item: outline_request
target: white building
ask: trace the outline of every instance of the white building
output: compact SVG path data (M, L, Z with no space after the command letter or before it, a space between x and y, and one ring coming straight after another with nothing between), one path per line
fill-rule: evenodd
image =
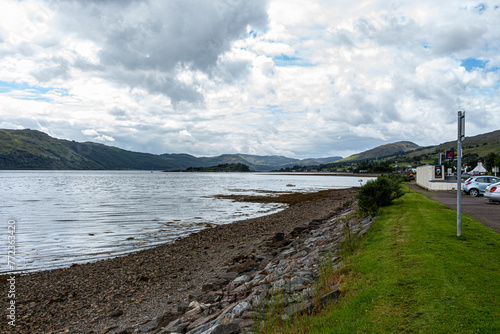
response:
M442 191L457 190L457 181L449 178L445 176L444 165L426 165L417 167L416 183L421 187L433 191ZM463 181L461 187L463 190Z
M477 166L471 171L471 174L483 174L487 173L487 171L482 162L480 161L479 161Z

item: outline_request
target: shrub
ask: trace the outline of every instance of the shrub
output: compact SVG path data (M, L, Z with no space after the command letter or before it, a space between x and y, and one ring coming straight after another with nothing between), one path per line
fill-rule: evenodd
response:
M401 197L404 193L402 189L402 181L400 177L396 175L391 175L387 176L383 175L378 177L375 181L368 181L365 185L361 187L357 195L358 202L358 206L361 212L372 215L376 215L380 207L390 204L392 200Z

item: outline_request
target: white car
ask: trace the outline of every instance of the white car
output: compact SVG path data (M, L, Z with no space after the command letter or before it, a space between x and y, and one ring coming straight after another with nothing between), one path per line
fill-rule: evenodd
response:
M492 202L499 202L500 204L500 182L492 184L491 184L486 187L484 195L484 198Z

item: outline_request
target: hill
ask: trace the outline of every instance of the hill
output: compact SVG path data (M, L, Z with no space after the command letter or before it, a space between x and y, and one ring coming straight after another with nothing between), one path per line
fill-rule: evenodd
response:
M371 172L391 172L395 170L396 166L410 166L414 167L426 164L437 164L439 160L439 154L442 153L442 162L445 162L443 154L447 151L456 151L457 141L455 140L432 146L422 147L410 142L400 142L391 144L383 145L349 157L330 164L324 164L316 167L319 170L329 170L333 169L340 170L363 170ZM500 130L465 138L462 143L463 152L462 163L467 166L469 170L475 167L478 161L487 161L487 157L492 154L498 159L500 154ZM453 167L455 163L454 162L449 167Z
M192 167L208 167L223 164L243 164L249 166L250 170L257 171L267 171L281 168L286 165L298 165L307 166L321 163L324 161L331 162L338 161L342 157L335 157L316 159L296 159L279 156L265 156L238 154L226 154L215 157L197 157L187 154L154 154L135 152L92 142L86 142L82 143L54 138L42 132L28 129L20 130L10 130L0 129L0 169L70 169L116 170L125 169L148 170L182 170Z
M365 160L372 160L379 159L385 157L397 155L418 149L421 147L412 142L406 141L401 141L395 143L387 144L356 154L341 160L341 162L349 162Z

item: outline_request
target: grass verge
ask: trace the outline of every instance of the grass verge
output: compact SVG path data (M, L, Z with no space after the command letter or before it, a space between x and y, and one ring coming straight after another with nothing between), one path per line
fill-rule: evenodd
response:
M381 210L380 218L375 222L356 253L348 257L340 273L344 277L341 289L344 293L339 303L330 305L322 312L314 316L302 316L289 325L272 329L276 333L500 333L500 235L465 214L462 218L462 237L456 237L456 212L420 194L411 192Z

